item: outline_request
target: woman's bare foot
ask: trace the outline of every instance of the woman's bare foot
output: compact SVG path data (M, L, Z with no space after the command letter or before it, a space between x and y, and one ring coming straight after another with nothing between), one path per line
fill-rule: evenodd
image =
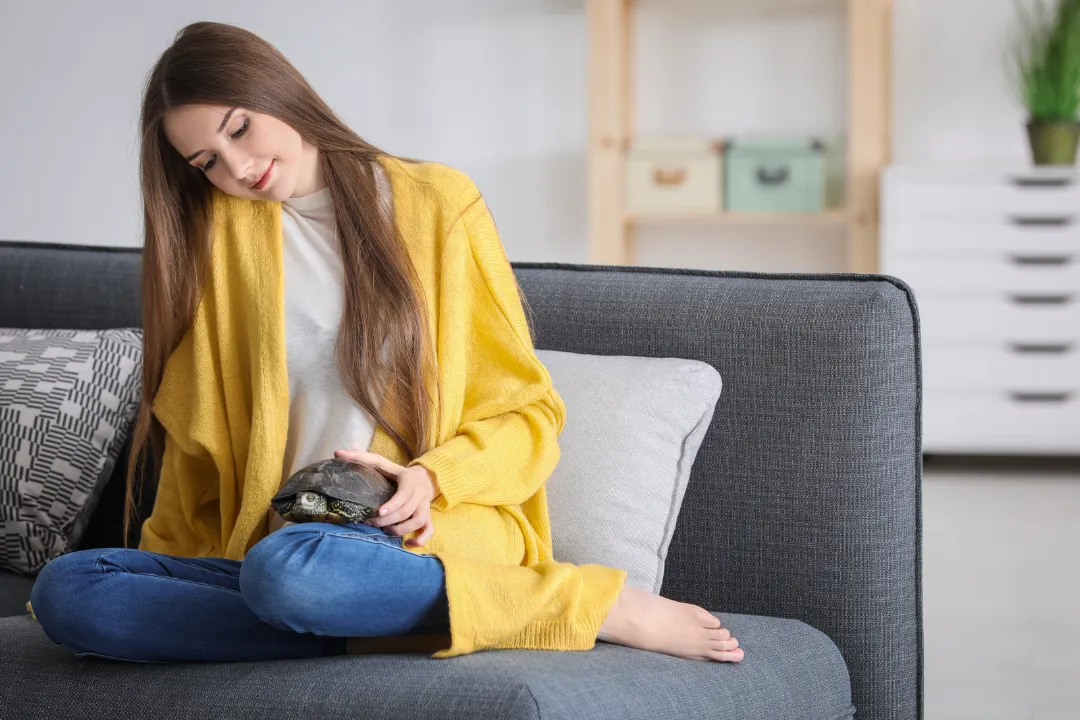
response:
M728 630L722 627L719 619L700 607L668 599L625 585L598 633L598 640L690 659L740 662L745 654Z

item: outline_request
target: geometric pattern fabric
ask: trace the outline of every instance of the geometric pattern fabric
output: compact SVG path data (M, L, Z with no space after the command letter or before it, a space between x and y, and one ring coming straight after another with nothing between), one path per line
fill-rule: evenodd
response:
M141 331L137 329L83 330L36 330L0 328L0 567L22 574L34 574L49 560L76 548L131 429L141 390Z

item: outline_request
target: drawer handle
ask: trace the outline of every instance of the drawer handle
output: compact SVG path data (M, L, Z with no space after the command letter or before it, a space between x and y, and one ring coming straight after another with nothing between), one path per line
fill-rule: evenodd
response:
M1056 294L1022 294L1014 293L1009 296L1011 301L1016 304L1025 305L1063 305L1072 302L1072 295L1068 293Z
M1023 176L1014 176L1010 178L1012 183L1020 187L1065 187L1073 184L1073 180L1072 176L1064 176L1053 177Z
M1072 254L1054 255L1022 255L1012 254L1008 256L1010 261L1014 264L1024 266L1059 266L1066 265L1072 262L1073 258Z
M654 170L653 177L655 184L662 186L678 186L685 182L687 174L685 168L680 168L665 171L664 169L658 168Z
M1025 216L1013 215L1008 218L1013 224L1022 227L1062 227L1070 225L1074 222L1074 216L1070 215L1052 216Z
M1008 344L1009 349L1018 354L1064 354L1072 351L1074 344L1070 342L1054 343L1033 343L1013 342Z
M770 172L769 168L763 167L759 167L757 173L757 178L760 184L765 185L780 185L785 183L789 180L790 174L789 168L785 167L779 167Z
M1068 401L1074 394L1070 391L1054 392L1016 391L1012 391L1008 394L1014 402L1023 403L1055 403L1060 404Z

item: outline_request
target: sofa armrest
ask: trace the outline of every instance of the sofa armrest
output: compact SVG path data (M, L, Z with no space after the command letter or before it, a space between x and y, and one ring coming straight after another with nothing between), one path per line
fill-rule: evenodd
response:
M851 673L853 697L860 718L914 719L921 716L922 674L921 569L921 366L917 311L912 292L897 279L866 275L781 275L544 264L515 265L532 312L538 347L584 353L694 358L713 364L725 382L712 425L696 460L666 564L663 595L719 611L798 618L828 634L842 651Z

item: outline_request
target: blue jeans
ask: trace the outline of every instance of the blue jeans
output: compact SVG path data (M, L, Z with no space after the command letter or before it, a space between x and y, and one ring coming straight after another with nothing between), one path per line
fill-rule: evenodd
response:
M448 633L449 621L443 566L437 558L404 550L401 538L388 536L380 529L361 524L338 525L312 522L287 526L263 538L251 548L242 562L219 558L188 558L123 548L90 549L72 552L53 559L42 568L31 590L32 607L47 637L78 655L139 662L246 661L312 657L345 653L345 637Z

